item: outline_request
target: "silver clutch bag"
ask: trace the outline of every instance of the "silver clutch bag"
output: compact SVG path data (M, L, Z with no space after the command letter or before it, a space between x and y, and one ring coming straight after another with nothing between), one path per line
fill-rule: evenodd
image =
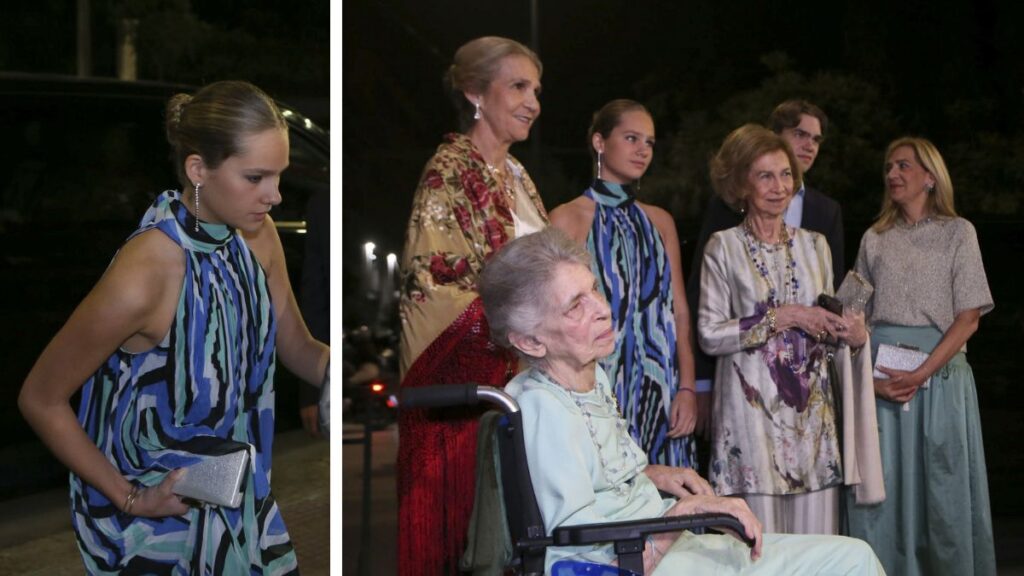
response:
M910 372L916 369L927 360L929 354L916 349L898 345L880 344L875 358L873 377L880 379L886 379L890 377L877 369L879 366L891 369L906 371ZM922 384L921 388L929 388L930 378ZM902 411L909 411L909 403L903 403Z
M882 380L889 377L877 369L880 366L891 369L906 371L912 371L918 368L928 358L928 354L919 350L902 346L891 345L887 344L880 344L878 348L875 364L874 376Z
M851 269L847 274L835 295L835 297L843 303L844 310L855 312L860 312L864 310L875 289L862 275Z
M201 461L187 468L185 475L175 483L172 491L177 495L213 505L235 508L242 503L242 483L249 470L249 462L251 446L248 444L231 442L235 449L226 453L215 455L203 455Z

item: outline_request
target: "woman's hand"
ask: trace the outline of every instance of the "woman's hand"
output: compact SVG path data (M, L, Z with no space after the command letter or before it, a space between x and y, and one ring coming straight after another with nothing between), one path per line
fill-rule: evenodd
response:
M762 544L762 527L760 522L749 508L745 501L739 498L697 495L680 499L675 505L666 512L665 516L675 516L708 513L721 513L730 515L738 519L744 528L744 534L755 542L751 550L751 559L756 560L761 556Z
M918 371L910 372L892 369L876 365L876 369L888 375L889 379L874 379L874 386L876 395L893 402L904 403L912 399L918 390L929 378Z
M169 516L181 516L189 513L189 506L183 503L180 497L172 492L174 484L186 473L186 469L180 468L166 475L159 485L142 488L126 513L136 516L155 518Z
M863 311L855 312L844 311L843 317L847 324L847 328L843 331L845 335L841 338L852 348L859 348L865 345L867 338L867 332L865 324L865 317Z
M849 324L847 320L819 306L806 306L795 304L787 304L776 309L776 328L779 332L791 328L797 328L819 341L830 335L837 339L844 338L849 328Z
M692 387L678 390L670 406L669 419L669 429L666 435L670 438L676 438L688 435L692 433L696 425L697 417L697 412L696 395Z
M913 398L919 388L960 350L977 329L981 312L980 308L966 309L958 313L952 325L946 331L939 343L930 353L924 363L912 372L908 372L880 367L875 368L888 375L889 379L874 379L875 395L896 402L906 402Z
M645 467L644 472L652 481L659 490L681 498L697 495L705 495L710 496L714 494L712 489L707 481L690 468L674 467L654 464L650 464Z
M311 438L322 438L319 423L320 417L318 404L300 407L299 413L303 428Z

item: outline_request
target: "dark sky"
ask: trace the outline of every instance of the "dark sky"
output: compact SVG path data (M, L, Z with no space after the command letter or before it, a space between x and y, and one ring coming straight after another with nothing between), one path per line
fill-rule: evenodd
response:
M772 74L762 59L773 51L786 54L791 70L809 77L823 73L852 74L877 86L901 131L928 135L942 147L967 137L971 131L1021 132L1023 72L1020 64L1024 40L1016 34L1024 9L1010 0L936 0L831 2L742 0L649 2L598 0L539 1L539 54L544 64L542 115L530 138L541 151L539 165L528 143L513 148L537 180L552 172L573 185L586 177L589 166L583 141L591 113L610 98L663 99L667 116L713 110L738 92L755 88ZM455 129L455 119L439 80L457 47L476 36L501 34L530 44L530 1L350 0L343 5L343 109L345 254L369 238L386 250L399 252L417 175L444 133ZM547 204L572 192L540 189ZM679 119L656 116L660 136ZM969 113L949 114L956 107Z

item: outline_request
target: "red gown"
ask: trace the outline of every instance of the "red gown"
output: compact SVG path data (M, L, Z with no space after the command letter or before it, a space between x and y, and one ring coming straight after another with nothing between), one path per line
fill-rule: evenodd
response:
M528 174L516 160L510 157L511 190L501 190L478 150L465 135L450 134L426 166L414 199L403 256L400 313L402 324L402 388L468 382L501 387L516 373L516 356L492 343L475 283L487 257L515 236L515 223L512 216L513 194L527 194L545 224L547 215ZM474 495L477 422L482 411L479 407L400 411L397 474L399 510L399 575L458 574L458 561L463 551Z

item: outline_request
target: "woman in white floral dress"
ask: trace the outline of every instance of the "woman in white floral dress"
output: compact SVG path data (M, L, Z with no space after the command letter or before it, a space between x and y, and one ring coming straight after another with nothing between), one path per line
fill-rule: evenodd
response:
M769 532L812 533L839 533L839 488L844 478L835 402L829 376L828 358L831 353L849 360L850 346L861 347L867 341L862 315L843 317L814 305L820 293L832 293L833 277L829 247L822 234L787 226L782 218L801 176L792 152L784 140L760 126L745 125L729 135L711 162L712 184L726 202L747 212L742 225L712 235L705 249L698 320L700 346L717 360L713 408L712 450L709 477L718 495L742 495Z

